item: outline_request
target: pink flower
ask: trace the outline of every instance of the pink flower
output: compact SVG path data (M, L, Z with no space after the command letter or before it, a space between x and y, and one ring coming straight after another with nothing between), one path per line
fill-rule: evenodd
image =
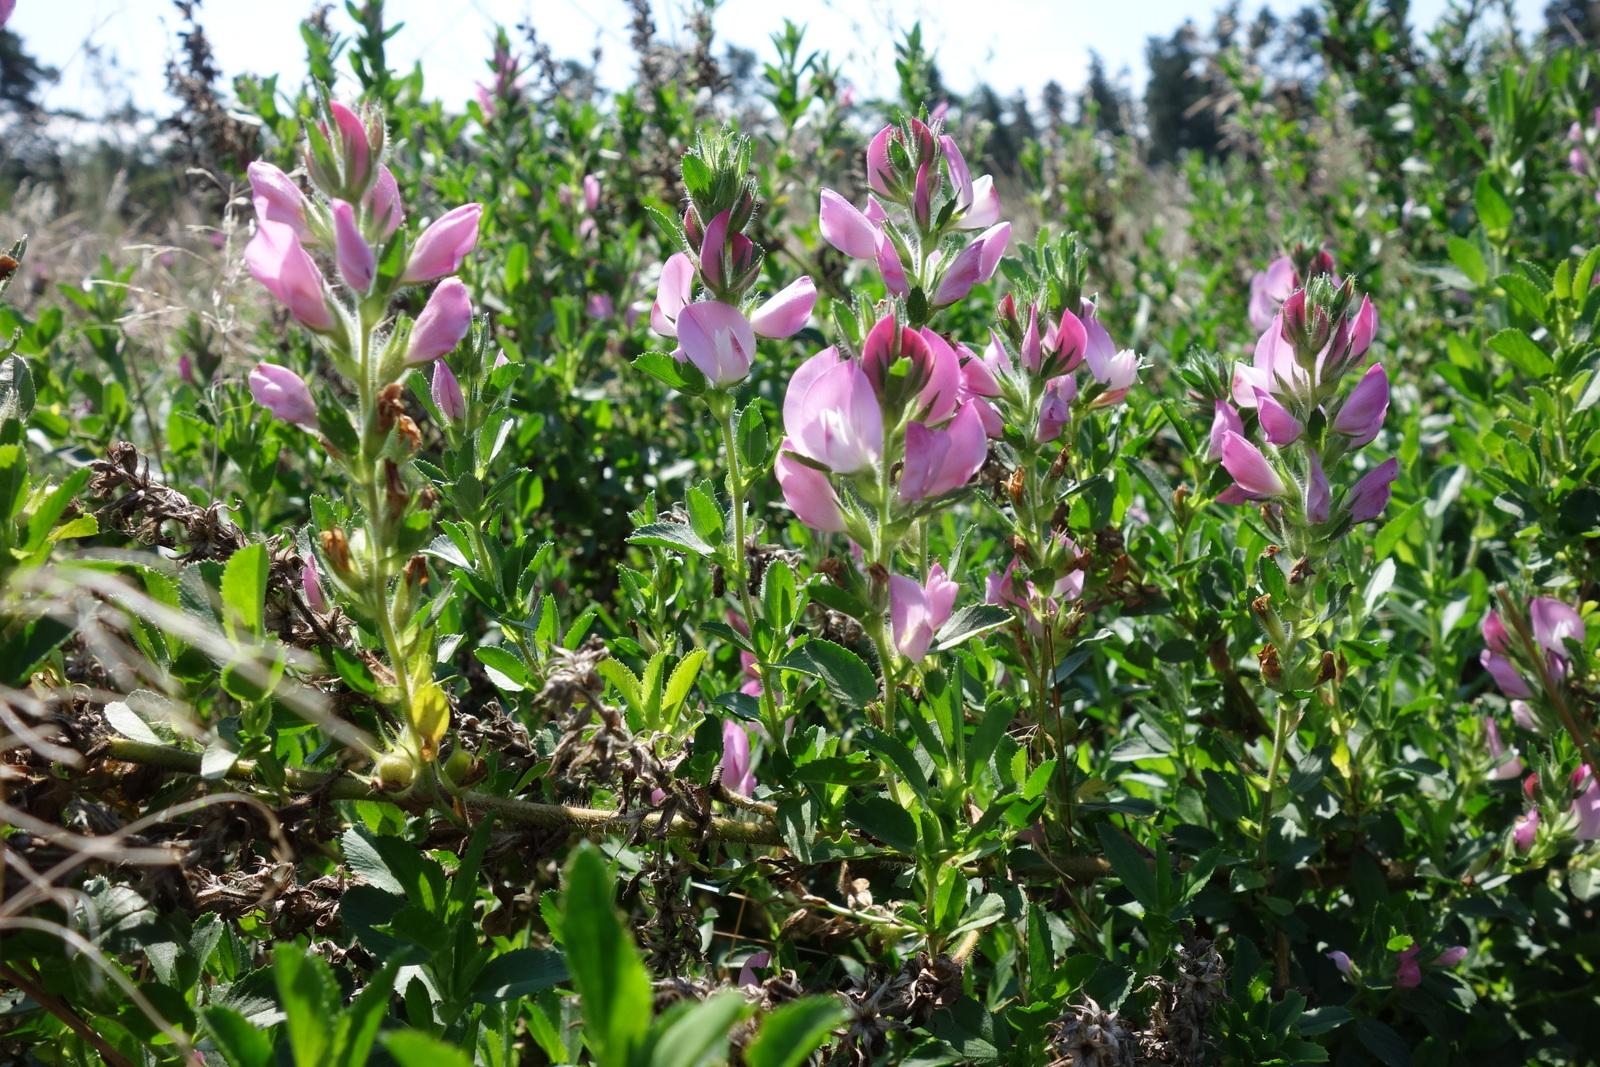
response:
M248 165L247 172L252 189L252 199L258 219L290 226L303 241L309 234L305 216L305 197L297 185L280 169L269 163L257 161Z
M1571 639L1581 643L1586 637L1586 628L1578 612L1569 605L1553 598L1539 597L1532 600L1529 605L1529 616L1535 640L1551 659L1552 666L1559 666L1560 673L1565 674L1566 649L1565 641Z
M753 796L756 781L751 764L751 748L750 737L746 727L731 720L723 720L723 753L721 761L723 786L733 792L746 797Z
M822 189L819 217L820 232L825 240L841 252L853 259L872 259L878 254L879 228L833 189Z
M1254 352L1253 363L1248 366L1238 363L1234 364L1233 397L1240 408L1254 408L1257 402L1255 393L1257 389L1277 395L1298 392L1309 383L1309 377L1296 361L1294 347L1282 337L1282 316L1280 312L1258 339Z
M1299 439L1305 430L1303 424L1296 418L1271 394L1258 388L1253 388L1261 427L1268 442L1279 447L1284 447Z
M368 195L366 202L380 230L381 235L385 240L396 231L404 220L404 208L401 202L396 179L388 167L380 164L377 179L372 190Z
M1333 962L1335 966L1347 979L1353 977L1352 961L1346 953L1340 950L1332 950L1323 954Z
M912 414L931 424L943 422L955 412L960 384L959 358L943 337L925 328L920 331L898 325L893 316L886 316L874 325L863 342L861 365L880 401L893 404L908 403ZM915 390L914 399L907 396L902 384Z
M1351 438L1350 445L1353 449L1362 447L1374 439L1383 426L1390 397L1390 390L1386 372L1380 362L1370 368L1347 397L1332 422L1331 429Z
M950 423L948 429L931 429L919 421L908 424L905 436L905 460L898 487L898 497L904 503L915 503L929 497L937 497L966 485L982 466L987 456L987 438L979 412L970 406L961 410Z
M355 292L364 295L371 286L375 270L375 262L373 250L356 226L354 210L350 204L342 200L334 199L331 204L335 227L335 239L336 257L341 274L347 285Z
M245 250L245 261L250 273L279 300L286 305L293 316L303 325L311 329L325 332L335 329L339 320L329 305L322 275L301 244L292 226L260 219L257 231Z
M736 307L717 301L704 301L684 307L678 321L678 341L686 358L719 387L725 388L741 381L748 376L755 351L756 339L750 323Z
M1498 687L1507 697L1526 698L1532 696L1532 691L1509 658L1499 653L1487 649L1480 653L1480 663L1490 674Z
M1515 847L1520 851L1525 852L1529 851L1535 842L1539 820L1539 814L1537 808L1530 808L1527 813L1519 817L1515 822L1512 836Z
M744 964L738 977L737 985L741 987L753 987L762 985L757 973L771 965L771 954L767 952L759 952L750 956Z
M1398 476L1398 461L1393 456L1361 478L1351 490L1347 503L1352 522L1357 523L1368 521L1377 517L1384 511L1390 500L1392 483Z
M890 166L888 144L891 135L898 132L891 126L886 126L877 133L869 143L866 154L866 167L869 185L873 192L886 197L892 195L890 183L893 179Z
M918 662L925 656L937 631L949 620L959 586L947 578L941 564L935 563L930 567L926 585L920 585L908 576L892 575L889 580L892 630L894 643L899 652L912 662Z
M1265 271L1256 272L1251 280L1248 313L1250 326L1259 333L1269 327L1280 306L1295 287L1296 277L1292 262L1288 256L1280 256L1271 263Z
M320 578L314 556L308 556L303 565L301 575L301 583L304 600L311 610L318 613L327 613L328 605L320 583Z
M882 452L884 431L881 410L870 380L857 361L841 359L835 348L828 348L807 360L793 375L786 393L783 410L784 425L795 452L816 461L840 474L854 473L876 464Z
M455 273L477 243L482 204L470 203L453 209L427 227L418 239L401 280L402 284L420 284Z
M1344 368L1354 366L1367 352L1375 335L1378 324L1377 313L1369 298L1364 295L1362 303L1350 325L1349 332L1349 348L1339 372L1342 373Z
M1452 968L1458 965L1468 954L1467 946L1453 946L1447 948L1431 961L1430 966L1446 968Z
M1138 357L1134 351L1125 349L1118 352L1108 361L1097 362L1091 345L1088 361L1091 375L1106 389L1092 401L1091 406L1096 408L1110 406L1123 400L1132 384L1137 381Z
M687 254L680 252L669 257L662 269L656 300L652 306L650 319L652 328L660 335L677 338L677 321L683 309L692 300L695 274L694 264Z
M825 473L803 463L792 454L795 450L793 442L786 437L774 462L774 472L787 505L806 527L827 532L843 532L847 527L836 496Z
M1224 431L1221 442L1222 464L1243 491L1258 497L1284 496L1287 491L1285 484L1260 450L1236 432Z
M1420 985L1422 976L1420 966L1416 959L1420 947L1414 944L1408 948L1396 953L1397 967L1394 985L1397 989L1410 989Z
M422 364L454 350L468 332L473 314L471 303L465 286L458 278L449 278L436 287L414 325L409 338L405 362L411 365Z
M613 298L608 293L598 292L590 294L585 304L585 310L589 317L602 320L612 318L615 313L615 306Z
M816 303L816 289L809 276L802 276L755 309L750 316L750 322L756 336L774 339L787 338L803 329Z
M1588 766L1584 764L1573 776L1574 787L1584 785L1582 791L1572 803L1569 814L1578 822L1573 836L1579 840L1591 840L1600 839L1600 783L1596 782Z
M1311 451L1311 466L1304 493L1304 507L1306 519L1311 523L1318 524L1328 522L1331 515L1331 488L1317 453Z
M465 405L463 395L458 381L445 360L438 359L434 361L431 384L432 399L443 417L450 421L459 421L465 418Z
M194 371L192 362L188 354L184 353L180 357L178 364L178 372L181 380L189 385L199 387Z
M945 272L931 303L936 307L943 307L963 299L975 285L987 282L993 275L1009 241L1011 228L1009 223L1000 223L986 230L973 240L956 255Z
M1221 459L1222 434L1230 431L1242 437L1245 433L1241 417L1233 406L1223 399L1216 399L1214 403L1214 417L1210 432L1210 445L1207 457L1209 461L1215 462Z
M590 173L585 175L582 181L585 207L587 211L593 213L598 209L601 195L601 185L598 175Z
M318 425L315 403L305 382L300 376L287 368L278 365L262 362L249 375L248 384L254 400L277 418L315 431Z
M360 117L349 107L341 103L335 102L328 105L339 132L344 163L344 183L348 188L365 185L368 176L370 163L370 148L368 132Z
M1507 749L1502 740L1498 726L1494 719L1486 716L1483 721L1486 735L1486 746L1493 765L1487 776L1492 780L1504 780L1520 778L1525 770L1515 748Z
M0 28L4 27L11 17L15 7L16 0L0 0Z
M1071 418L1071 403L1077 398L1078 390L1076 379L1071 375L1062 375L1048 381L1041 401L1039 423L1036 432L1036 441L1047 443L1058 438L1062 428Z
M876 259L887 290L894 295L904 297L910 293L909 283L902 263L892 241L886 232L879 232L876 245Z

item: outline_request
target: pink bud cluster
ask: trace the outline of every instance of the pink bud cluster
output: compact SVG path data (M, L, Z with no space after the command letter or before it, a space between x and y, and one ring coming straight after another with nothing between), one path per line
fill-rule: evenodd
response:
M491 78L489 82L478 82L475 87L475 93L485 120L492 120L504 105L517 99L521 92L519 77L522 70L520 56L509 48L509 43L503 37L496 41L493 55L489 63Z
M1036 304L1029 306L1027 326L1023 329L1014 300L1009 294L1000 304L1001 329L991 332L991 342L981 358L968 358L963 362L962 397L970 397L981 413L988 436L1001 438L1006 424L1033 428L1032 438L1041 444L1057 440L1081 394L1089 408L1107 407L1121 402L1138 377L1138 355L1130 349L1118 350L1098 318L1095 302L1083 297L1076 312L1066 308L1055 321ZM1074 373L1082 366L1088 367L1087 385L1081 389Z
M1420 945L1415 943L1394 954L1395 971L1393 981L1395 987L1401 989L1415 988L1422 983L1422 963L1418 960L1421 950ZM1452 969L1459 965L1470 952L1466 946L1459 945L1446 948L1428 962L1427 966L1444 969ZM1334 949L1324 953L1345 978L1354 981L1357 977L1355 967L1349 955L1341 950Z
M364 305L384 306L400 288L445 279L434 291L405 339L402 364L425 364L455 349L468 332L473 310L464 284L453 276L476 244L482 208L477 203L457 207L429 225L404 252L404 267L398 278L381 276L379 269L397 242L408 240L401 230L405 214L394 175L381 161L387 134L377 111L360 114L342 103L329 104L333 134L325 122L310 131L307 168L320 196L307 195L291 177L269 163L257 161L248 166L257 231L244 252L247 269L300 323L346 355L361 350L357 332L364 329ZM255 399L279 418L314 428L316 413L303 380L286 369L263 363L250 378ZM348 296L348 303L337 298L319 256L331 267Z
M1029 631L1036 636L1043 634L1043 620L1057 615L1062 604L1079 600L1083 593L1086 575L1080 564L1078 549L1073 540L1063 532L1053 533L1039 571L1060 575L1045 589L1017 575L1019 559L1014 556L1002 574L991 574L986 581L986 603L1016 609L1021 615Z
M1385 508L1400 467L1392 458L1371 469L1336 501L1327 471L1355 451L1372 442L1383 428L1390 400L1389 380L1381 362L1371 365L1348 393L1339 396L1342 378L1360 365L1370 348L1377 326L1376 310L1365 296L1353 313L1354 289L1350 282L1337 282L1330 285L1296 289L1286 299L1256 343L1253 364L1234 364L1232 400L1218 398L1214 405L1208 458L1220 462L1236 482L1218 497L1221 502L1239 504L1263 501L1295 517L1321 537L1336 537L1351 525L1376 518ZM1255 410L1266 450L1249 441L1240 410Z
M1534 730L1536 719L1527 701L1534 696L1534 690L1518 663L1529 661L1532 650L1514 646L1511 632L1498 612L1490 610L1481 622L1481 633L1486 647L1480 655L1480 661L1503 693L1512 700L1512 708L1519 724ZM1559 681L1567 675L1569 653L1565 645L1568 640L1583 642L1586 637L1586 626L1578 611L1562 601L1548 597L1535 597L1528 602L1527 630L1539 655L1543 657L1545 671L1552 681Z
M943 308L964 299L975 286L992 279L1010 238L1010 223L999 221L1001 206L991 175L973 178L955 140L915 118L902 125L885 126L870 142L865 159L870 192L864 213L831 188L821 191L819 230L829 244L853 259L875 261L890 294L903 298L920 288L930 308ZM944 240L948 235L982 231L964 243ZM884 204L901 208L893 218Z
M1256 272L1252 277L1249 287L1248 319L1252 329L1259 333L1268 329L1283 303L1295 290L1301 288L1309 278L1322 274L1333 275L1335 267L1331 255L1323 249L1309 255L1305 278L1297 271L1294 260L1288 255L1280 256L1272 261L1265 270Z
M807 360L791 379L782 408L786 435L774 469L788 505L805 524L822 531L852 530L858 541L866 541L866 518L847 498L859 497L872 503L883 523L891 513L906 514L943 499L968 484L988 455L981 415L974 404L958 398L961 370L958 354L944 338L925 327L915 331L890 316L880 320L869 332L859 359L842 355L837 348L828 348ZM852 492L842 499L830 480L830 475L849 480Z
M755 284L760 266L759 248L739 230L753 217L754 199L745 210L742 200L702 225L696 208L691 204L683 220L684 233L698 251L674 253L664 264L649 321L657 334L677 340L674 358L691 363L719 388L729 388L748 376L755 353L756 337L779 339L792 336L804 327L816 302L816 289L809 276L803 276L760 304L742 302L742 295ZM696 301L697 290L705 294Z

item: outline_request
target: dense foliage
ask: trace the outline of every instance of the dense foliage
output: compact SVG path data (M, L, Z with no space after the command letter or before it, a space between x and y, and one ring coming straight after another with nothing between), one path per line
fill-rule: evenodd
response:
M709 4L680 52L659 44L645 0L633 3L637 82L613 95L584 63L556 61L527 27L497 35L477 99L441 102L387 61L383 5L377 0L307 20L308 85L245 76L224 96L191 2L159 153L54 145L29 88L44 72L0 31L10 127L0 366L0 1044L17 1063L208 1064L986 1065L1591 1063L1599 1056L1600 685L1600 99L1585 4L1553 5L1549 32L1518 38L1470 5L1420 38L1399 1L1332 0L1285 23L1228 13L1150 43L1151 86L1138 107L1097 62L1078 102L951 95L917 29L897 49L895 100L862 100L798 25L774 39L775 62L716 52Z

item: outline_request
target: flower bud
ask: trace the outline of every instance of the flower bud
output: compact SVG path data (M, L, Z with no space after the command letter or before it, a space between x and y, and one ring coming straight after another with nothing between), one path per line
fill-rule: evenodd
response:
M757 336L776 339L789 337L803 329L816 303L816 289L809 276L802 276L755 309L750 316L750 324Z
M444 359L434 360L431 384L431 392L432 398L442 417L451 422L457 422L465 419L465 403L459 382Z
M853 259L870 259L876 257L879 243L879 229L852 205L832 189L823 189L821 193L819 227L823 238L836 249Z
M1286 487L1282 479L1259 449L1234 431L1223 431L1221 443L1222 465L1245 493L1261 497L1280 496L1286 494Z
M306 198L297 185L283 171L269 163L257 161L248 165L247 172L252 189L252 200L258 219L288 225L303 242L309 235L305 214Z
M418 239L401 280L402 285L420 284L455 273L460 267L465 257L476 246L482 210L482 204L470 203L454 209L431 224Z
M472 319L472 306L465 286L458 278L449 278L436 287L414 325L409 338L405 361L409 365L422 364L454 350L468 332Z
M368 130L360 117L350 107L334 101L329 108L338 130L343 164L344 187L346 191L364 190L368 185L372 153Z
M373 250L357 228L353 207L348 202L336 199L331 204L335 227L335 240L336 258L344 281L354 292L365 295L371 285L375 270L375 260Z
M316 405L304 380L292 370L278 365L262 362L250 373L248 382L253 398L275 417L313 431L318 427Z
M1398 476L1398 461L1391 457L1358 481L1351 491L1347 504L1352 522L1358 523L1368 521L1380 515L1387 506L1391 495L1391 484Z

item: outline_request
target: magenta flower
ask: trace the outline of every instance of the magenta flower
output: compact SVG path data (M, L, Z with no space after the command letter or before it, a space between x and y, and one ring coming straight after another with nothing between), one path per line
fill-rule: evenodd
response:
M898 497L902 502L913 503L953 491L967 484L982 466L987 456L988 444L981 417L974 408L962 408L946 429L931 429L919 421L908 424L905 436L905 460L898 487Z
M4 28L14 11L16 0L0 0L0 28Z
M258 219L290 226L302 241L309 235L305 214L306 198L297 185L280 169L269 163L257 161L248 165L247 172L252 189L252 200Z
M1584 764L1573 776L1574 787L1581 785L1585 786L1570 806L1570 814L1578 822L1573 836L1579 840L1591 840L1600 839L1600 783L1596 782L1588 766Z
M1255 393L1257 389L1276 395L1299 392L1309 383L1309 376L1298 364L1293 346L1283 337L1281 312L1258 339L1254 352L1253 363L1249 366L1239 363L1234 364L1233 397L1240 408L1254 408L1257 402Z
M820 231L824 239L841 252L853 259L872 259L878 255L879 228L864 215L834 190L824 188L822 192L819 216Z
M736 307L717 301L703 301L685 307L678 319L678 340L685 357L706 375L717 387L726 388L739 382L748 376L755 351L756 339L750 323Z
M434 361L431 383L431 393L433 401L443 417L450 421L459 421L465 418L465 404L463 395L458 381L445 360L439 359Z
M189 385L197 387L199 384L195 375L192 361L187 353L182 353L178 362L178 373L181 380Z
M912 662L919 662L926 654L935 635L950 618L959 586L947 578L941 564L935 562L930 568L926 585L920 585L913 579L894 574L889 578L892 632L894 643L899 652Z
M905 270L892 241L887 233L880 232L877 239L875 253L877 262L886 287L891 294L902 297L909 296L910 288Z
M1332 430L1350 437L1350 447L1355 448L1362 447L1374 439L1383 426L1390 397L1390 390L1386 372L1380 362L1369 369L1345 400L1331 424Z
M1323 954L1333 962L1336 968L1348 979L1353 978L1353 971L1352 962L1348 954L1340 950L1332 950Z
M1521 777L1525 769L1514 746L1508 750L1503 741L1496 721L1491 717L1485 716L1483 720L1485 729L1486 745L1492 764L1487 777L1492 780L1507 780Z
M1222 435L1230 431L1241 437L1245 434L1241 417L1235 408L1225 399L1215 399L1214 404L1214 417L1210 432L1207 460L1214 462L1220 460L1222 455Z
M1352 522L1357 523L1368 521L1379 516L1388 505L1391 495L1392 483L1398 476L1398 461L1393 456L1361 478L1351 490L1347 503Z
M427 227L418 239L401 280L402 284L420 284L455 273L477 243L482 204L470 203L453 209Z
M1416 959L1420 947L1414 943L1409 947L1396 954L1397 966L1394 984L1396 988L1409 989L1420 985L1422 976L1420 965Z
M396 231L404 220L404 211L395 177L388 167L380 164L376 181L366 200L367 205L378 225L382 238L387 239Z
M472 306L465 286L458 278L449 278L436 287L414 325L409 338L405 362L411 365L422 364L454 350L468 332L472 319Z
M898 325L893 316L878 320L863 342L861 366L881 402L887 400L897 378L896 369L903 362L909 365L903 369L904 377L916 389L915 398L910 399L896 389L892 401L908 403L912 415L932 425L947 421L956 412L961 375L959 357L942 336L924 327L921 331Z
M375 273L375 260L373 250L360 232L356 224L354 210L350 204L342 200L334 199L331 204L335 227L335 241L336 257L341 274L346 284L355 292L364 295L370 287Z
M316 431L318 424L315 403L304 380L292 370L278 365L262 362L253 369L248 378L248 384L254 400L277 418Z
M324 615L328 610L328 604L321 585L320 577L314 556L308 556L303 565L301 573L301 587L306 605L314 612Z
M1259 449L1234 431L1224 431L1221 442L1222 464L1244 492L1256 497L1282 496L1288 492L1282 479Z
M1430 966L1446 968L1454 968L1468 955L1468 947L1459 945L1447 948L1431 961Z
M612 318L615 313L615 303L610 294L603 292L590 293L585 303L586 313L589 317L602 320Z
M1579 613L1568 604L1550 597L1538 597L1529 602L1529 616L1535 641L1547 654L1553 671L1565 675L1566 653L1565 643L1569 638L1581 643L1586 637L1586 628Z
M1314 524L1326 523L1331 515L1331 488L1317 453L1313 450L1310 455L1311 465L1304 492L1304 510L1307 521Z
M585 175L582 181L585 207L587 211L593 213L598 209L601 195L601 184L598 175L590 173Z
M360 117L349 107L334 101L329 107L340 136L344 166L344 181L347 188L364 185L368 177L370 162L370 148L368 132Z
M816 301L816 289L809 276L802 276L755 309L750 315L750 323L757 336L772 339L787 338L800 331L808 321Z
M286 305L296 320L309 329L326 332L335 329L340 321L328 301L323 278L315 263L304 249L291 226L259 219L256 233L245 250L245 261L250 273L280 301Z
M1002 222L986 230L973 240L955 256L942 278L931 303L936 307L942 307L964 299L975 285L986 282L993 276L1010 238L1010 223ZM880 250L880 267L882 264L882 255Z
M1304 425L1271 394L1255 387L1253 391L1261 427L1268 442L1279 447L1287 446L1300 438L1304 431Z
M999 221L1001 205L991 176L985 175L974 181L956 141L947 135L940 135L939 141L954 191L958 214L956 228L960 230L982 230Z
M753 987L762 985L757 973L771 965L771 954L767 952L759 952L750 956L745 962L742 967L736 984L741 987Z
M756 780L752 767L750 737L746 727L731 720L723 720L722 785L730 791L746 797L753 796Z
M891 134L898 132L891 126L886 126L875 135L869 143L866 154L866 165L869 187L881 196L891 196L892 171L890 166L888 144Z
M792 377L785 396L783 411L784 426L795 451L841 474L850 474L874 465L882 454L884 430L881 410L871 382L857 361L841 359L836 349L828 348L807 360Z
M774 463L774 472L787 505L805 525L815 530L827 532L843 532L847 527L836 496L825 473L807 465L794 457L794 443L787 437L781 444L779 453Z
M1257 271L1251 279L1248 312L1249 325L1259 333L1268 329L1283 302L1295 288L1296 276L1292 262L1288 256L1280 256L1272 261L1265 271Z
M679 252L668 258L662 269L656 300L652 306L650 319L652 328L660 335L677 338L677 321L683 309L692 300L695 275L694 264L687 254Z
M1071 403L1077 398L1078 390L1076 379L1071 375L1062 375L1048 381L1041 402L1036 438L1041 443L1047 443L1058 438L1062 428L1071 418Z
M1530 808L1526 814L1518 817L1514 824L1512 836L1515 847L1522 852L1530 851L1535 842L1539 820L1539 814L1537 808Z

